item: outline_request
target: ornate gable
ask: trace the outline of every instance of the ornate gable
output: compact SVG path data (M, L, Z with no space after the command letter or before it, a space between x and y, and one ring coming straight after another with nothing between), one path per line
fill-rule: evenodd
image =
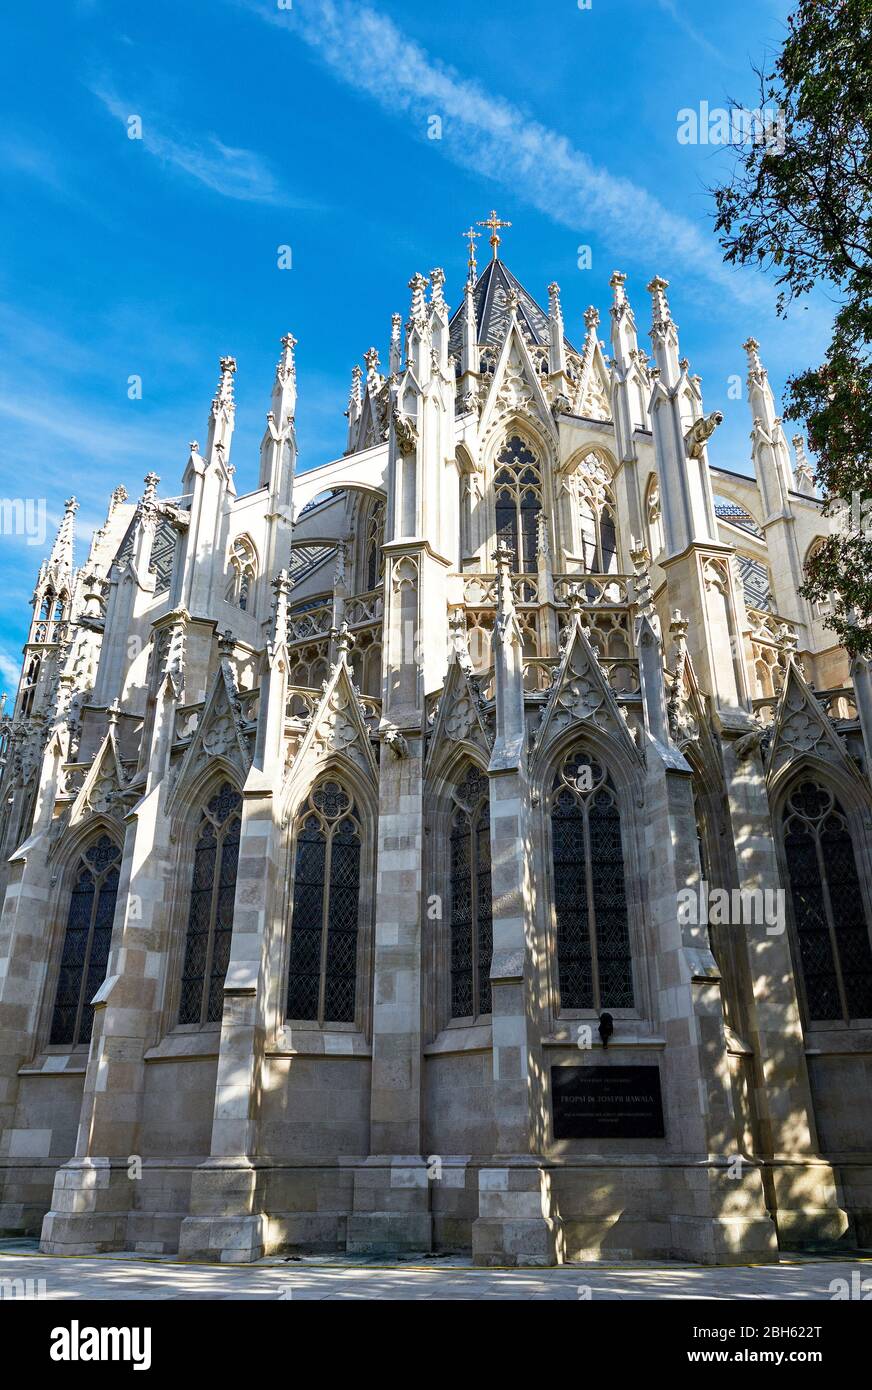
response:
M535 749L537 754L572 724L589 724L618 740L637 762L643 759L582 625L580 612L575 612L570 626L562 659L556 673L536 736Z
M90 815L103 815L122 818L126 809L122 798L127 782L118 751L114 730L111 726L101 745L70 809L69 824L75 824Z
M243 728L244 723L235 680L229 661L222 655L210 692L190 743L179 767L172 795L173 802L182 786L211 762L220 760L235 768L241 781L245 779L251 763L250 749Z
M795 660L790 657L771 732L766 764L766 777L770 778L791 762L802 756L808 756L835 763L850 771L855 777L859 775L840 738L834 730L828 717L805 680Z
M343 649L324 687L324 692L313 713L305 733L296 750L291 747L286 764L289 784L304 779L308 785L323 764L335 757L342 757L353 763L376 784L378 779L378 770L362 708L347 659L347 652Z
M449 664L443 689L435 709L427 758L428 766L433 764L445 750L446 745L469 744L489 758L493 743L493 730L484 707L484 701L468 657L465 663L461 653L455 650Z
M528 349L518 326L517 318L513 317L499 357L481 415L481 432L483 440L508 414L530 418L551 438L555 438L554 422Z

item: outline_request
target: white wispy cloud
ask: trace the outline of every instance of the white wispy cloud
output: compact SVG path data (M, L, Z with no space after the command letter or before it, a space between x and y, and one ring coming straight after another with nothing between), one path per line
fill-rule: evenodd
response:
M288 12L258 0L238 0L242 7L299 36L339 80L371 97L387 112L416 119L423 133L429 115L438 114L444 122L439 149L458 165L503 184L553 220L581 235L595 226L608 227L610 247L616 254L637 257L641 242L655 269L677 269L697 275L750 303L772 293L761 280L734 272L724 265L713 236L683 215L674 212L639 185L598 164L561 133L541 123L510 100L494 94L434 58L376 9L346 0L309 0Z
M222 196L235 200L301 208L309 205L305 201L292 197L282 185L268 161L254 151L228 145L213 134L198 138L170 129L168 123L147 108L123 101L107 83L90 83L90 89L110 114L127 127L130 117L137 114L142 120L142 146L164 164L181 171Z
M686 17L675 0L658 0L659 7L669 15L683 32L699 47L713 57L722 58L722 54L715 44L708 40Z
M0 693L7 693L10 698L8 703L10 707L17 688L21 664L20 656L17 660L0 648Z

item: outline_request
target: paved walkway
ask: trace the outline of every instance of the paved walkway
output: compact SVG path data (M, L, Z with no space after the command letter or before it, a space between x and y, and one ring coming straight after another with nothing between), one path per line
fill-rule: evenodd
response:
M481 1270L453 1258L435 1258L401 1264L336 1258L268 1259L250 1267L177 1263L171 1259L126 1254L75 1258L41 1256L30 1242L0 1241L0 1299L23 1289L1 1281L33 1281L23 1286L25 1295L62 1300L240 1299L345 1300L570 1300L703 1299L722 1300L831 1300L833 1279L872 1281L872 1255L849 1260L811 1260L785 1257L778 1265L714 1268L682 1264L577 1265L541 1271Z

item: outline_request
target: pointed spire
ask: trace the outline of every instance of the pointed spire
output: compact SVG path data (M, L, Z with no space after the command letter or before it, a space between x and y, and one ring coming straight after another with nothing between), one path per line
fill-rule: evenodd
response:
M475 231L473 226L472 225L462 234L469 242L468 263L467 284L474 286L477 278L477 271L475 245L475 240L480 239L481 233Z
M661 277L655 276L646 287L652 298L652 322L651 337L654 349L654 356L665 386L670 390L677 384L682 370L679 360L678 329L672 318L666 294L669 282Z
M505 619L514 614L514 595L512 583L512 568L514 560L514 555L511 547L504 539L500 539L493 555L497 577L496 593L498 618Z
M440 267L434 267L430 273L431 295L431 308L446 310L444 295L445 271Z
M145 487L139 504L141 512L150 514L154 511L157 500L157 486L160 481L159 476L151 470L145 475L144 480Z
M270 584L275 596L273 607L271 629L271 640L274 648L287 644L288 636L289 597L293 586L287 570L283 568Z
M74 519L79 507L78 501L73 495L65 503L64 512L45 568L56 576L62 574L69 576L72 572L74 551Z
M207 462L211 461L213 449L223 450L225 463L227 462L230 441L232 437L235 415L235 407L233 387L233 379L237 369L236 359L230 356L224 356L219 359L219 382L211 405L208 429Z
M359 364L355 363L352 372L352 377L348 407L345 413L348 420L347 453L352 453L356 449L358 442L359 423L362 410L362 370Z
M559 373L563 379L557 385L558 391L566 395L568 384L565 379L566 369L566 357L564 333L564 323L560 298L560 287L555 281L548 286L549 304L549 373L553 376Z
M389 359L389 374L392 376L400 372L402 365L402 317L400 313L393 313L391 320L391 333Z
M762 363L757 340L750 336L743 345L748 365L748 399L752 417L752 454L758 482L762 495L766 516L781 512L789 505L788 498L794 482L790 453L766 370Z
M410 312L410 322L415 325L422 325L426 318L426 309L425 292L428 282L424 275L418 272L410 279L408 286L412 293Z
M638 350L638 343L635 319L625 290L626 274L614 270L609 282L613 291L611 340L613 356L619 367L626 370Z
M796 459L795 476L796 490L804 494L812 496L816 495L816 488L814 474L811 464L805 452L805 442L802 436L798 434L792 437Z
M374 346L364 352L364 360L367 369L366 376L366 387L368 394L373 395L377 393L382 383L378 368L380 363L378 351Z
M272 397L272 413L279 431L285 428L288 418L294 418L296 406L296 380L295 347L298 341L290 332L281 338L281 352L276 368Z

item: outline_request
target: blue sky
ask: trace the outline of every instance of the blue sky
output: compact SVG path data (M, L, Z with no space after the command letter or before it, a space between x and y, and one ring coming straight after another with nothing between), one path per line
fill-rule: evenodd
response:
M677 143L677 112L686 107L756 104L750 63L779 45L790 5L777 0L736 0L728 7L687 0L526 0L424 7L407 1L279 0L150 0L148 6L71 0L50 8L18 6L5 18L0 103L0 497L45 497L49 529L46 546L0 534L0 687L13 689L36 570L69 493L80 498L78 558L118 482L138 497L146 471L156 470L165 496L177 492L189 439L203 439L220 353L237 356L237 428L232 452L240 492L256 485L258 451L280 336L290 329L298 339L300 468L311 467L342 453L350 367L374 343L386 361L391 312L407 313L411 273L443 265L448 303L457 306L465 269L464 228L494 207L514 224L501 246L504 260L542 304L550 280L560 282L568 337L581 341L583 309L595 303L608 339L609 273L624 269L643 342L651 324L647 280L665 274L684 352L703 379L706 406L726 413L710 454L716 464L748 472L748 405L727 398L729 376L746 372L740 345L749 332L758 337L776 394L790 373L819 358L826 344L832 307L822 291L779 322L771 284L754 272L725 270L711 230L709 188L726 170L723 150ZM591 246L592 268L578 269L578 247ZM128 400L128 378L142 379L142 399ZM131 115L142 120L142 140L127 138ZM277 266L281 246L291 246L292 269ZM434 115L442 120L441 140L428 139Z

